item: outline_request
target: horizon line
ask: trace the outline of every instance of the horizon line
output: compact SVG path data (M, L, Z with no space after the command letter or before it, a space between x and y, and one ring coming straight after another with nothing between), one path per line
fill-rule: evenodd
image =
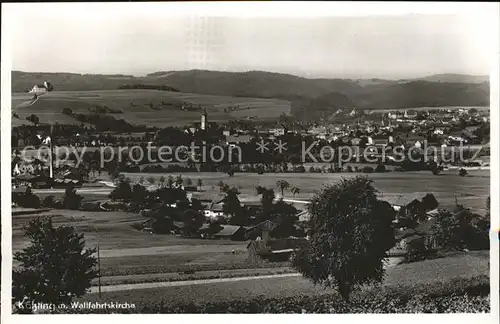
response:
M68 72L58 71L54 72L44 71L30 71L18 69L12 69L11 72L32 73L66 74L87 75L115 76L114 75L130 76L136 78L142 78L150 76L152 74L162 72L166 73L187 72L192 72L196 71L205 72L232 73L239 73L243 74L246 73L259 72L272 74L287 75L311 80L318 79L333 79L356 80L374 80L372 79L391 81L400 81L420 79L434 76L447 75L461 76L478 77L485 77L489 78L490 74L475 74L452 72L448 72L429 74L425 75L401 78L391 78L372 76L363 77L333 76L306 76L288 72L280 72L269 70L263 70L255 69L234 71L236 70L220 70L197 68L193 68L191 69L167 70L159 70L152 72L140 74L126 73L95 73L73 72Z

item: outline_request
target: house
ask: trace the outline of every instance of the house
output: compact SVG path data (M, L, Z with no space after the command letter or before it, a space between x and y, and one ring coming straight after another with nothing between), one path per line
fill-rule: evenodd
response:
M262 259L266 259L270 261L284 261L289 260L293 253L302 248L308 245L308 241L304 238L290 238L286 239L258 240L254 240L250 242L247 246L248 256L248 260L253 261L257 261Z
M237 145L250 142L252 138L250 135L245 135L233 134L235 135L230 135L226 136L226 144L229 145Z
M280 136L282 136L286 134L286 129L282 127L280 128L276 128L271 130L270 133L277 137Z
M74 187L79 187L83 184L82 183L80 180L72 179L63 179L57 178L59 179L54 179L53 183L53 187L57 188L57 187L61 188Z
M29 191L29 187L24 185L25 186L18 186L14 188L12 188L12 195L13 197L17 195L23 195L28 193Z
M62 173L62 175L61 175L63 179L75 180L79 182L81 182L87 179L88 177L86 173L85 172L81 172L75 168L72 168Z
M351 143L349 143L353 146L359 146L359 145L361 141L361 139L359 138L353 138L352 140L351 138Z
M238 241L245 240L245 230L242 226L230 225L222 225L222 229L217 233L216 232L213 236L217 238L230 240L234 240Z
M308 210L303 210L297 214L298 217L300 222L308 222L310 220L311 216Z
M384 147L388 145L389 141L387 139L381 138L377 138L372 140L372 145L379 147Z
M224 217L225 215L223 211L223 204L220 202L214 202L210 204L209 208L205 209L203 212L204 216L208 218L213 218Z

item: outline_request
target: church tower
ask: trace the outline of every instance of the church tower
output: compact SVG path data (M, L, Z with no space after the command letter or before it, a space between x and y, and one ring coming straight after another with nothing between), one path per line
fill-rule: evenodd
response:
M208 126L208 118L206 109L205 107L204 111L201 116L201 130L206 130Z

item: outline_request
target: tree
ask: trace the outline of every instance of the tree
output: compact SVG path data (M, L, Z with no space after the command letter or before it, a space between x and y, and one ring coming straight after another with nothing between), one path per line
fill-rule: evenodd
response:
M468 213L466 209L459 205L458 204L457 209L454 213L443 210L436 215L435 220L432 226L432 229L438 245L447 250L459 250L465 247L464 238L468 230Z
M265 187L258 185L260 186L256 186L256 192L258 195L262 195L267 189Z
M278 225L271 232L271 236L277 238L287 238L296 234L296 229L294 225L298 221L297 210L293 205L286 203L281 199L273 205L272 216L272 221Z
M468 175L468 173L466 169L462 168L460 168L459 171L459 176L464 177Z
M437 163L436 162L432 162L430 163L429 164L429 170L435 175L439 175L441 171L441 169Z
M132 193L131 198L133 202L140 206L143 206L148 204L149 200L149 193L147 189L143 186L139 184L135 184L132 188Z
M53 195L49 195L43 199L42 204L44 207L53 208L57 205L56 204L55 197Z
M70 187L66 189L65 194L63 201L64 208L76 210L79 209L81 202L83 199L83 197L77 194L75 189L71 187Z
M65 107L67 108L63 108L62 113L66 115L70 115L70 117L73 113L73 111L69 108Z
M21 207L28 208L40 208L41 203L39 197L33 194L30 188L28 188L25 194L13 194L13 198L12 196L13 201Z
M23 250L14 254L14 260L21 263L19 270L13 270L13 287L12 291L14 304L27 300L32 303L46 303L55 305L70 304L74 298L82 296L91 285L91 280L97 276L95 266L97 261L93 255L97 250L85 248L84 234L78 234L73 227L61 226L55 229L51 219L42 219L38 217L32 220L24 228L25 235L30 238L31 244ZM18 312L31 312L31 310L24 307L18 305Z
M33 114L29 115L31 116L26 117L26 120L33 123L33 124L38 125L39 123L39 117L37 115Z
M242 216L243 210L240 201L237 194L237 191L233 190L228 190L225 197L223 201L223 212L226 214L231 216L231 224L238 225L247 225L240 223L242 219L238 219Z
M490 200L490 196L488 196L486 203L486 213L485 218L486 216L489 220L490 216L490 208L491 204Z
M182 176L180 175L178 175L175 180L176 185L178 186L182 186L183 182L184 182Z
M184 180L184 184L187 186L192 186L193 184L193 182L191 178L187 178Z
M281 195L283 198L284 194L284 190L288 189L290 187L290 183L289 183L285 180L278 180L276 184L278 189L281 191Z
M164 176L162 175L159 179L160 186L163 187L164 187L165 183L165 179L166 180Z
M189 210L185 210L182 214L182 218L184 225L184 234L190 236L196 233L198 230L203 224L205 220L205 218L201 212L191 209L187 209Z
M363 167L362 172L365 173L373 173L374 171L373 167L368 166L364 166L366 167Z
M294 267L307 278L328 287L336 287L343 298L348 301L352 289L359 285L382 281L384 273L383 261L387 256L387 251L395 245L394 231L392 225L395 213L392 207L386 202L379 200L372 180L359 176L351 179L345 179L324 188L314 196L308 209L311 214L311 223L310 239L307 246L301 249L293 261Z
M422 199L422 206L424 210L425 211L429 211L434 209L438 207L439 204L437 200L433 194L431 193L427 193Z
M447 250L459 250L466 248L473 250L489 248L489 234L490 224L489 219L473 213L468 208L458 205L453 212L447 211L442 211L436 216L436 220L432 227L437 243L443 248Z
M150 176L150 178L149 176L147 180L151 185L155 183L155 181L154 177Z
M268 189L264 188L261 199L261 211L258 216L258 221L261 222L266 220L270 220L272 217L273 207L273 203L275 198L275 194L273 189Z
M172 176L170 174L167 179L167 186L168 188L172 188L173 184L174 184L174 180Z
M129 201L131 200L133 195L132 193L132 189L129 182L123 180L119 182L117 187L110 193L110 198L113 200L117 200L121 199L125 201Z
M382 173L386 172L386 168L384 164L378 164L374 171L378 173Z
M160 211L153 214L153 219L151 227L154 233L159 234L169 234L173 228L173 220L170 218L166 216Z
M296 194L300 193L300 189L298 187L294 186L291 188L291 191L294 197L295 197Z
M203 180L200 178L197 179L197 184L198 190L200 190L201 192L203 184Z

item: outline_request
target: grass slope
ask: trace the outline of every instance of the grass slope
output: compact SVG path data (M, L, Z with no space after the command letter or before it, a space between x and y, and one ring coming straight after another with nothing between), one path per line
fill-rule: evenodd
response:
M219 96L152 90L96 90L92 91L56 91L40 96L36 102L29 104L31 97L25 94L14 94L12 98L13 110L20 118L13 118L13 124L28 124L26 117L35 113L40 119L41 123L57 122L67 124L77 124L76 119L62 113L64 108L69 108L75 113L90 114L97 108L109 109L115 118L123 119L133 124L144 124L161 127L172 125L190 124L199 120L202 109L207 109L211 121L220 122L227 122L228 120L245 118L249 116L257 116L261 119L275 119L282 114L290 114L290 103L285 100ZM182 106L186 106L190 110L182 110ZM238 108L224 112L230 107Z

